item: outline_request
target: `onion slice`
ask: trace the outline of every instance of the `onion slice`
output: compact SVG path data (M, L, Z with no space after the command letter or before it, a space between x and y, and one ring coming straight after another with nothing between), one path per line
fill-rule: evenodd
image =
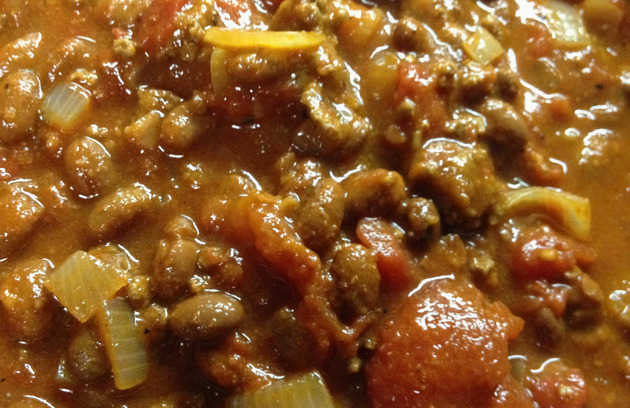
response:
M113 299L104 302L98 314L100 329L111 364L115 383L117 388L123 390L131 388L140 384L146 379L148 372L148 359L145 346L135 322L133 310L123 299Z
M501 44L492 34L480 26L463 44L464 51L475 61L481 64L485 65L489 64L500 57L504 54L504 50Z
M210 27L206 32L204 36L204 41L218 47L224 48L241 49L264 48L268 49L292 51L316 47L320 45L326 37L321 33L302 31L259 31L236 29L227 29L216 27Z
M553 38L558 45L570 48L580 48L589 45L590 41L584 22L578 8L561 0L550 0L547 5L544 15L547 25L551 33Z
M69 131L76 127L87 114L90 107L91 95L89 91L76 83L70 82L61 84L54 88L48 95L44 103L42 112L45 120L51 125L62 131Z
M46 284L47 288L52 292L69 313L82 322L86 322L101 306L103 301L112 298L118 290L127 284L128 280L127 273L83 251L77 251L51 273Z
M505 193L495 208L495 214L500 218L520 214L527 214L542 213L556 221L569 233L574 237L581 240L587 240L590 232L591 214L589 199L565 192L543 187L533 186L510 191Z
M227 407L230 408L334 408L332 398L322 378L317 371L312 371L294 378L284 379L257 390L238 395L231 399Z

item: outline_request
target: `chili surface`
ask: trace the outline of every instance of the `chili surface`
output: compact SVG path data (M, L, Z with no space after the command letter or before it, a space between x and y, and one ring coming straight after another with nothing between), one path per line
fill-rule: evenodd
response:
M548 408L621 407L630 405L630 144L630 11L623 0L93 0L3 1L0 5L0 406L9 408L138 407L531 407Z

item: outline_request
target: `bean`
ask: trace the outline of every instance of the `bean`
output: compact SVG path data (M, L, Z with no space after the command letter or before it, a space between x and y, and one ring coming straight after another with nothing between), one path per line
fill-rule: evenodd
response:
M110 235L116 232L133 220L136 216L145 211L150 207L152 200L152 194L146 187L140 184L136 184L132 186L121 188L100 200L92 209L88 216L87 223L89 231L94 235L98 237L102 237Z
M75 192L81 195L88 196L92 196L97 195L113 183L116 178L116 170L112 159L106 148L98 141L89 137L80 137L73 140L64 153L65 166L72 186Z
M176 305L173 311L169 316L168 324L171 329L177 336L185 339L198 340L209 340L213 339L225 331L237 325L243 320L245 312L243 307L239 301L225 294L216 292L197 295L191 298L185 300Z
M18 141L28 136L33 129L39 117L39 109L41 104L42 94L39 78L32 71L26 70L19 70L8 75L4 81L0 82L0 141L6 143Z

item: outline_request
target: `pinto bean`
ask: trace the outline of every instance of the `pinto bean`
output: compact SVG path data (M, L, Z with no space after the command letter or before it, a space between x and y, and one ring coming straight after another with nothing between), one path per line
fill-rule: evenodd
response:
M149 189L139 183L132 186L121 188L103 198L93 207L88 216L87 223L88 229L94 236L101 237L112 235L133 220L137 216L150 208L152 200L152 195Z
M485 139L502 147L511 151L517 151L523 148L529 139L529 130L522 116L518 114L512 105L499 99L492 98L488 98L476 109L486 118L487 128L483 135Z
M89 137L80 137L72 141L64 153L64 158L66 170L69 176L72 186L76 193L86 196L93 196L98 194L111 185L116 178L116 171L114 163L107 149L98 141Z
M168 323L172 331L181 338L197 340L211 340L225 331L232 328L237 325L243 320L245 312L243 307L239 301L232 297L222 293L214 292L200 294L185 300L176 305L169 317Z
M4 80L0 82L0 142L8 143L21 140L27 136L34 128L38 119L42 96L40 81L36 74L29 70L19 70L8 75Z
M200 246L194 240L196 233L192 221L184 217L178 217L169 223L166 229L166 237L160 243L156 254L152 271L152 288L161 298L172 299L182 294L186 289L197 268Z

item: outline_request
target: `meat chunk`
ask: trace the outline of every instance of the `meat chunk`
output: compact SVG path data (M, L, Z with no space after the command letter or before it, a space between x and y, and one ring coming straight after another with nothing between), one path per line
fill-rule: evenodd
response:
M44 208L35 195L25 189L24 183L13 183L9 185L0 185L0 255L4 254L28 235L33 229L44 213Z
M87 224L89 231L94 235L98 237L102 237L110 235L116 232L125 225L132 221L136 216L149 209L152 201L152 194L146 187L140 184L121 188L100 200L92 209L88 215Z
M295 310L284 308L279 310L275 313L270 321L270 326L273 333L273 345L275 350L283 361L292 367L301 368L306 368L315 364L318 358L310 352L316 349L317 344L311 333L302 326L296 317Z
M499 189L499 185L496 179L493 165L486 150L478 146L465 144L453 140L439 139L434 139L427 142L414 159L409 176L412 183L426 193L428 197L434 200L442 210L443 221L450 225L475 228L481 224L481 219L495 200Z
M321 84L313 82L306 87L301 98L302 104L306 107L309 117L303 124L294 141L298 148L312 154L326 156L347 154L355 150L361 145L371 129L371 124L367 119L361 116L348 104L343 101L338 102L332 97L325 93Z
M381 328L376 352L367 367L368 392L374 408L393 407L401 408L430 406L435 408L481 406L492 398L494 391L510 373L510 364L508 358L508 340L515 338L522 328L523 322L512 315L502 303L490 304L478 290L469 284L460 284L448 279L427 283L406 300L398 309L392 312L390 321Z
M351 175L341 183L347 193L347 207L350 213L358 217L368 217L381 216L392 212L398 207L406 196L406 191L404 181L401 175L396 172L383 169L357 172Z
M336 281L336 284L340 299L349 311L351 315L361 315L367 313L375 306L379 296L380 276L375 256L365 246L358 244L351 244L340 249L335 256L331 268L331 272Z
M0 82L0 141L4 143L8 143L20 140L27 136L33 130L38 119L42 96L40 81L36 74L29 70L19 70L8 75L4 80Z
M79 137L72 141L64 152L64 159L65 165L72 187L77 194L89 197L97 195L113 183L116 178L116 170L112 159L108 151L101 143L94 139L89 137Z
M109 374L111 367L103 344L99 338L97 332L90 324L81 326L73 338L68 348L68 365L73 375L82 381L87 382L92 382L100 379Z
M324 251L331 246L339 235L344 213L344 192L340 185L332 179L328 178L320 181L316 186L312 194L307 197L300 211L296 221L296 230L306 245L314 250L318 252Z
M407 233L409 237L416 241L421 241L432 238L438 238L441 234L441 230L439 213L437 208L431 200L424 198L415 198L407 200L404 204L404 207L409 228Z
M283 31L288 30L303 30L312 31L321 26L323 22L324 18L319 6L319 2L315 0L288 0L280 3L280 6L272 19L270 25L270 29Z
M9 273L5 275L0 284L0 301L4 308L6 317L5 321L8 328L15 338L21 341L33 341L51 335L54 329L56 312L56 304L50 292L45 288L44 284L52 266L47 260L39 259L31 259L16 265Z

